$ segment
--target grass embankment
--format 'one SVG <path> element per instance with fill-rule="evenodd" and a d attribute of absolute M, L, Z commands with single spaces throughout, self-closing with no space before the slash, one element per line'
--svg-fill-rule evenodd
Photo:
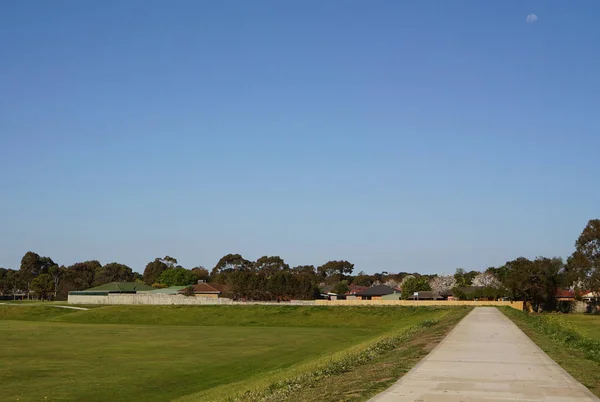
<path fill-rule="evenodd" d="M 420 325 L 434 325 L 426 331 L 433 332 L 452 322 L 446 317 L 464 314 L 465 310 L 409 308 L 250 306 L 107 306 L 85 311 L 63 309 L 47 306 L 0 306 L 0 381 L 4 400 L 82 400 L 93 401 L 116 400 L 169 400 L 193 394 L 193 399 L 207 400 L 206 396 L 219 400 L 307 372 L 332 361 L 362 353 L 377 340 L 382 341 L 409 329 L 410 334 L 425 333 Z M 427 349 L 411 344 L 411 335 L 404 334 L 402 339 L 408 348 L 403 352 L 417 356 Z M 374 364 L 386 354 L 374 353 L 373 358 L 362 363 Z M 352 372 L 337 369 L 337 379 Z M 408 362 L 393 362 L 401 366 Z"/>
<path fill-rule="evenodd" d="M 316 400 L 325 401 L 364 401 L 389 387 L 432 350 L 447 334 L 471 309 L 467 308 L 455 308 L 441 313 L 438 319 L 422 321 L 390 331 L 381 336 L 325 358 L 315 360 L 274 376 L 269 376 L 252 384 L 245 384 L 241 387 L 235 385 L 229 391 L 218 394 L 210 391 L 220 392 L 219 388 L 206 392 L 181 398 L 180 401 L 202 401 L 217 400 L 225 396 L 229 401 L 242 402 L 268 402 L 285 401 L 300 402 Z M 240 394 L 239 390 L 245 388 L 251 390 Z"/>
<path fill-rule="evenodd" d="M 600 329 L 600 316 L 589 316 L 577 314 L 542 314 L 538 315 L 528 314 L 513 309 L 505 308 L 501 310 L 545 352 L 571 375 L 598 396 L 600 396 L 600 335 L 593 331 Z"/>
<path fill-rule="evenodd" d="M 600 315 L 582 314 L 566 314 L 561 316 L 571 325 L 582 335 L 587 338 L 600 342 Z"/>

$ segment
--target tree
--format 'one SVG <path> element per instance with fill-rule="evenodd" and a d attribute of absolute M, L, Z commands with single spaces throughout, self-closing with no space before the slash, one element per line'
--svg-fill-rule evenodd
<path fill-rule="evenodd" d="M 497 268 L 493 267 L 486 268 L 488 269 L 484 272 L 493 275 L 501 284 L 505 284 L 508 273 L 508 269 L 505 265 Z"/>
<path fill-rule="evenodd" d="M 336 283 L 332 291 L 337 294 L 339 295 L 341 294 L 342 295 L 346 294 L 349 290 L 348 282 L 346 280 Z"/>
<path fill-rule="evenodd" d="M 476 271 L 471 271 L 467 272 L 463 269 L 462 268 L 458 268 L 454 276 L 455 277 L 457 286 L 462 287 L 472 286 L 472 280 L 480 273 Z"/>
<path fill-rule="evenodd" d="M 268 276 L 272 275 L 280 271 L 289 270 L 289 265 L 285 263 L 283 259 L 278 256 L 262 256 L 253 264 L 253 268 L 257 271 L 261 272 Z"/>
<path fill-rule="evenodd" d="M 553 304 L 554 296 L 561 281 L 560 275 L 562 267 L 562 260 L 558 258 L 551 259 L 542 257 L 538 257 L 535 261 L 531 261 L 525 258 L 521 257 L 506 263 L 507 274 L 506 279 L 506 286 L 511 293 L 514 299 L 523 301 L 523 310 L 528 311 L 527 305 L 530 303 L 534 312 L 538 312 L 544 305 L 548 308 Z"/>
<path fill-rule="evenodd" d="M 94 279 L 97 271 L 103 267 L 98 260 L 91 260 L 89 261 L 79 262 L 67 267 L 63 275 L 61 289 L 60 287 L 59 294 L 61 298 L 66 297 L 69 291 L 84 290 L 94 286 Z"/>
<path fill-rule="evenodd" d="M 41 274 L 34 278 L 31 282 L 31 290 L 36 294 L 39 299 L 44 300 L 49 299 L 49 295 L 54 291 L 54 281 L 52 277 L 48 274 Z"/>
<path fill-rule="evenodd" d="M 146 285 L 151 285 L 156 282 L 161 274 L 168 269 L 169 269 L 169 265 L 164 261 L 168 258 L 168 256 L 164 258 L 157 258 L 147 264 L 144 270 L 143 276 L 143 280 Z"/>
<path fill-rule="evenodd" d="M 402 299 L 407 299 L 412 296 L 413 296 L 415 292 L 423 291 L 427 291 L 432 290 L 426 278 L 422 277 L 413 277 L 406 278 L 402 283 L 401 294 Z"/>
<path fill-rule="evenodd" d="M 343 280 L 346 274 L 348 275 L 352 274 L 355 265 L 345 260 L 341 260 L 339 261 L 330 261 L 322 265 L 317 269 L 319 273 L 323 279 L 328 279 L 335 282 Z"/>
<path fill-rule="evenodd" d="M 281 270 L 274 273 L 265 281 L 267 292 L 267 296 L 266 300 L 275 300 L 279 301 L 286 300 L 290 300 L 293 296 L 295 291 L 296 281 L 294 275 L 288 270 Z"/>
<path fill-rule="evenodd" d="M 96 286 L 112 282 L 128 282 L 133 281 L 134 276 L 131 268 L 123 264 L 113 262 L 103 266 L 95 272 L 94 281 L 94 285 Z"/>
<path fill-rule="evenodd" d="M 7 288 L 9 293 L 13 295 L 13 299 L 17 293 L 23 289 L 24 285 L 20 272 L 12 269 L 8 269 L 6 273 L 6 280 L 5 278 Z"/>
<path fill-rule="evenodd" d="M 196 276 L 196 280 L 199 281 L 203 281 L 208 282 L 210 278 L 210 275 L 208 270 L 201 266 L 191 268 L 191 272 Z"/>
<path fill-rule="evenodd" d="M 66 270 L 67 269 L 63 266 L 53 265 L 48 270 L 48 272 L 51 277 L 53 281 L 53 285 L 54 299 L 58 298 L 57 297 L 57 293 L 59 289 L 62 278 Z"/>
<path fill-rule="evenodd" d="M 472 281 L 472 285 L 478 287 L 483 287 L 500 288 L 501 284 L 499 280 L 490 272 L 485 272 L 477 275 Z"/>
<path fill-rule="evenodd" d="M 432 290 L 438 294 L 442 294 L 452 289 L 456 286 L 456 278 L 452 275 L 438 275 L 429 281 L 429 284 Z"/>
<path fill-rule="evenodd" d="M 320 293 L 317 285 L 315 281 L 315 276 L 311 276 L 306 274 L 295 274 L 296 283 L 294 288 L 293 297 L 300 300 L 309 300 L 314 299 L 319 297 Z"/>
<path fill-rule="evenodd" d="M 56 265 L 49 257 L 42 257 L 36 253 L 29 251 L 22 257 L 19 273 L 22 281 L 25 284 L 29 295 L 31 283 L 33 279 L 42 274 L 46 274 L 49 268 Z"/>
<path fill-rule="evenodd" d="M 168 286 L 184 286 L 191 285 L 197 282 L 195 274 L 189 270 L 181 267 L 176 268 L 168 269 L 161 274 L 158 279 L 158 283 L 164 284 Z"/>
<path fill-rule="evenodd" d="M 9 292 L 9 286 L 7 278 L 8 276 L 8 272 L 9 270 L 5 268 L 0 268 L 0 295 L 4 296 L 6 294 Z"/>
<path fill-rule="evenodd" d="M 352 280 L 352 284 L 354 285 L 363 286 L 370 286 L 372 285 L 374 281 L 374 277 L 370 275 L 365 274 L 363 271 L 360 271 L 356 277 Z"/>
<path fill-rule="evenodd" d="M 569 258 L 567 262 L 567 276 L 576 283 L 576 287 L 580 290 L 590 290 L 594 292 L 600 292 L 600 218 L 594 220 L 590 220 L 575 243 L 576 250 Z"/>
<path fill-rule="evenodd" d="M 292 272 L 297 275 L 305 275 L 312 278 L 316 278 L 316 271 L 314 266 L 312 265 L 303 265 L 301 266 L 297 266 L 292 268 Z"/>
<path fill-rule="evenodd" d="M 253 263 L 243 258 L 240 254 L 228 254 L 219 260 L 216 265 L 213 269 L 211 273 L 211 277 L 215 278 L 219 278 L 219 274 L 229 273 L 234 271 L 238 271 L 250 269 Z"/>

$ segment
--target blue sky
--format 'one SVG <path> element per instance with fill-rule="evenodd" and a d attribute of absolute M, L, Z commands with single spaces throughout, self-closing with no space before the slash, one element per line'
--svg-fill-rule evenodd
<path fill-rule="evenodd" d="M 0 266 L 17 268 L 22 255 L 30 249 L 66 265 L 86 259 L 123 262 L 139 272 L 155 257 L 174 256 L 185 266 L 213 266 L 224 253 L 240 253 L 251 260 L 264 255 L 281 255 L 289 264 L 320 264 L 332 259 L 347 259 L 366 272 L 386 271 L 453 272 L 455 268 L 482 269 L 521 256 L 567 256 L 588 219 L 600 217 L 600 75 L 600 3 L 596 1 L 314 1 L 96 1 L 4 1 L 0 20 Z M 525 22 L 531 12 L 539 17 L 535 23 Z"/>

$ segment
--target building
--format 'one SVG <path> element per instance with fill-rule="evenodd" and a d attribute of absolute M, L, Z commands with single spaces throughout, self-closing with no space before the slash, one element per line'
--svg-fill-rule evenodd
<path fill-rule="evenodd" d="M 217 298 L 222 297 L 222 295 L 226 290 L 225 286 L 220 284 L 214 283 L 210 283 L 200 282 L 195 285 L 191 286 L 194 292 L 194 296 L 202 298 Z M 177 292 L 182 295 L 188 287 L 184 287 Z"/>
<path fill-rule="evenodd" d="M 185 286 L 171 286 L 169 287 L 160 289 L 156 289 L 151 291 L 147 291 L 143 293 L 147 294 L 161 294 L 176 295 L 183 289 L 187 287 Z"/>
<path fill-rule="evenodd" d="M 401 293 L 399 289 L 396 289 L 386 285 L 378 285 L 366 289 L 366 290 L 356 293 L 355 295 L 358 299 L 363 300 L 382 300 L 383 296 L 395 294 L 399 294 Z"/>
<path fill-rule="evenodd" d="M 153 287 L 137 282 L 112 282 L 80 291 L 73 291 L 69 292 L 69 295 L 94 296 L 104 296 L 110 294 L 134 294 L 139 292 L 143 292 L 155 290 Z"/>
<path fill-rule="evenodd" d="M 433 291 L 418 291 L 408 297 L 409 300 L 442 300 L 445 298 Z"/>
<path fill-rule="evenodd" d="M 360 299 L 356 294 L 366 290 L 370 288 L 368 286 L 350 285 L 349 290 L 345 295 L 346 300 L 358 300 Z"/>

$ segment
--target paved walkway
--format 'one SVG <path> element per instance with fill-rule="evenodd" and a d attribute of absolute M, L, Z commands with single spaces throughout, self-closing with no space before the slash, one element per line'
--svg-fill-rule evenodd
<path fill-rule="evenodd" d="M 389 389 L 370 400 L 375 402 L 408 401 L 439 402 L 471 402 L 530 401 L 567 402 L 600 401 L 585 388 L 561 368 L 540 349 L 513 323 L 498 310 L 492 307 L 480 307 L 475 309 L 457 325 L 453 331 L 426 357 L 414 368 Z"/>

